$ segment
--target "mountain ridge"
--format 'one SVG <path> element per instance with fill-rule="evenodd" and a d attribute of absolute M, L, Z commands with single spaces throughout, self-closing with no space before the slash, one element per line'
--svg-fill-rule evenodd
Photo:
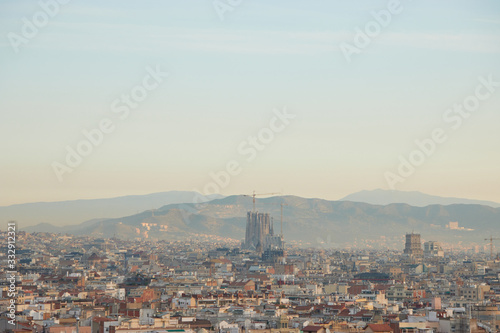
<path fill-rule="evenodd" d="M 471 199 L 452 197 L 444 197 L 426 194 L 418 191 L 406 191 L 390 190 L 376 189 L 374 190 L 364 190 L 350 194 L 338 200 L 341 201 L 346 201 L 363 202 L 377 205 L 387 205 L 391 203 L 406 203 L 412 206 L 421 207 L 437 204 L 441 205 L 462 204 L 476 204 L 490 206 L 496 208 L 500 208 L 500 203 L 490 201 Z"/>
<path fill-rule="evenodd" d="M 196 198 L 203 197 L 199 193 L 192 191 L 168 191 L 152 193 L 143 195 L 131 195 L 108 198 L 94 199 L 83 199 L 49 202 L 41 202 L 18 204 L 6 206 L 0 206 L 0 219 L 5 221 L 14 220 L 18 221 L 19 225 L 23 227 L 27 227 L 41 223 L 49 223 L 55 226 L 60 226 L 71 225 L 83 222 L 97 218 L 109 218 L 130 215 L 142 211 L 155 208 L 168 203 L 180 203 L 192 201 Z M 205 197 L 209 200 L 223 196 L 219 195 L 210 195 Z"/>
<path fill-rule="evenodd" d="M 256 199 L 256 211 L 269 212 L 274 219 L 274 229 L 278 234 L 280 219 L 280 203 L 285 202 L 283 220 L 285 240 L 294 244 L 318 246 L 326 236 L 339 246 L 359 245 L 368 246 L 401 246 L 405 233 L 412 231 L 421 233 L 423 239 L 431 239 L 445 242 L 482 243 L 486 235 L 497 232 L 500 218 L 500 208 L 474 204 L 432 205 L 424 207 L 417 207 L 402 203 L 379 205 L 348 201 L 332 201 L 321 199 L 307 199 L 295 196 L 280 196 Z M 88 235 L 98 237 L 110 237 L 162 239 L 181 239 L 195 235 L 209 235 L 243 240 L 245 233 L 246 213 L 253 208 L 251 198 L 239 195 L 222 198 L 199 204 L 169 204 L 154 210 L 117 218 L 97 220 L 89 224 L 62 228 L 61 231 L 77 235 Z M 30 232 L 43 231 L 36 227 L 23 229 Z M 458 222 L 458 228 L 451 227 L 449 222 Z"/>

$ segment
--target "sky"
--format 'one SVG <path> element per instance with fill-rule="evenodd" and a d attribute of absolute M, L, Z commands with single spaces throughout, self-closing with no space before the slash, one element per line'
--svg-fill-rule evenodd
<path fill-rule="evenodd" d="M 408 1 L 227 0 L 157 1 L 4 0 L 0 2 L 0 150 L 0 206 L 30 202 L 98 198 L 176 190 L 196 190 L 204 194 L 278 193 L 335 200 L 357 191 L 383 188 L 500 202 L 500 149 L 500 1 Z"/>

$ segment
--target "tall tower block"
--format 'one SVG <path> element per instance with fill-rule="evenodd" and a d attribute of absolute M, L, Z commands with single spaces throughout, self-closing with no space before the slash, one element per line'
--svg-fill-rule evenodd
<path fill-rule="evenodd" d="M 406 240 L 405 245 L 404 254 L 418 258 L 424 257 L 423 256 L 423 251 L 420 236 L 420 234 L 416 234 L 412 232 L 411 234 L 406 234 Z"/>

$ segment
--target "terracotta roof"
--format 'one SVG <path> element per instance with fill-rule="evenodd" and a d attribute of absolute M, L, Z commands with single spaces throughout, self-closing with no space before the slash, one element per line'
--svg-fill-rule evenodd
<path fill-rule="evenodd" d="M 369 324 L 367 325 L 372 331 L 377 332 L 392 332 L 392 328 L 387 324 Z"/>
<path fill-rule="evenodd" d="M 367 286 L 365 285 L 352 285 L 352 286 L 348 288 L 348 293 L 352 295 L 356 295 L 361 294 L 362 290 L 367 289 Z"/>
<path fill-rule="evenodd" d="M 315 307 L 311 305 L 306 305 L 304 306 L 297 306 L 293 309 L 300 311 L 304 311 L 302 310 L 309 311 L 311 310 Z"/>
<path fill-rule="evenodd" d="M 350 312 L 349 309 L 343 309 L 339 314 L 339 316 L 348 316 Z"/>
<path fill-rule="evenodd" d="M 91 320 L 95 322 L 107 322 L 112 321 L 114 320 L 109 318 L 103 317 L 95 317 Z"/>

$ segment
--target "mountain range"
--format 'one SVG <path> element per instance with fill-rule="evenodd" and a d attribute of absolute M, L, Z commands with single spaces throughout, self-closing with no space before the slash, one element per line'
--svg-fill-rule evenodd
<path fill-rule="evenodd" d="M 176 204 L 205 201 L 223 198 L 223 196 L 216 194 L 203 197 L 197 192 L 183 191 L 171 191 L 140 195 L 131 195 L 112 198 L 30 203 L 19 204 L 7 206 L 0 206 L 0 220 L 6 221 L 17 220 L 21 228 L 44 223 L 47 228 L 51 224 L 50 230 L 59 230 L 53 228 L 73 225 L 88 221 L 93 222 L 108 218 L 116 218 L 154 209 L 170 204 Z M 419 192 L 408 192 L 376 189 L 378 190 L 362 191 L 351 194 L 338 201 L 347 201 L 368 203 L 374 205 L 388 205 L 394 203 L 405 203 L 411 206 L 424 207 L 429 205 L 474 204 L 484 205 L 496 208 L 500 207 L 500 203 L 459 198 L 449 198 L 429 195 Z"/>
<path fill-rule="evenodd" d="M 280 233 L 280 204 L 284 203 L 283 232 L 286 242 L 302 246 L 351 247 L 402 247 L 405 233 L 414 231 L 421 234 L 423 240 L 433 240 L 456 244 L 485 244 L 483 239 L 491 235 L 498 236 L 498 223 L 500 219 L 500 208 L 474 204 L 432 205 L 417 207 L 402 203 L 383 205 L 346 201 L 331 201 L 320 199 L 308 199 L 295 196 L 281 196 L 261 199 L 256 199 L 256 207 L 258 211 L 270 213 L 274 220 L 274 233 Z M 165 205 L 153 211 L 149 210 L 117 218 L 97 219 L 76 225 L 61 227 L 45 224 L 24 228 L 29 232 L 50 231 L 98 237 L 145 238 L 154 240 L 169 239 L 180 239 L 197 235 L 210 235 L 243 240 L 245 234 L 246 214 L 252 207 L 252 200 L 246 196 L 236 195 L 212 200 L 202 204 L 178 203 Z"/>
<path fill-rule="evenodd" d="M 496 208 L 500 207 L 500 203 L 495 202 L 460 198 L 435 196 L 416 191 L 404 191 L 390 190 L 377 189 L 373 190 L 365 190 L 351 194 L 339 200 L 342 201 L 346 201 L 363 202 L 376 205 L 387 205 L 393 203 L 405 203 L 412 206 L 423 207 L 430 205 L 472 204 L 476 204 L 490 206 Z"/>
<path fill-rule="evenodd" d="M 98 199 L 88 199 L 53 202 L 42 202 L 18 204 L 7 206 L 0 206 L 0 220 L 6 222 L 12 220 L 18 221 L 20 227 L 26 227 L 42 223 L 48 226 L 49 223 L 54 226 L 66 226 L 96 219 L 110 218 L 131 215 L 142 211 L 149 210 L 168 204 L 204 201 L 224 197 L 220 195 L 209 195 L 205 197 L 196 192 L 186 191 L 170 191 L 141 195 L 133 195 L 110 198 Z"/>

